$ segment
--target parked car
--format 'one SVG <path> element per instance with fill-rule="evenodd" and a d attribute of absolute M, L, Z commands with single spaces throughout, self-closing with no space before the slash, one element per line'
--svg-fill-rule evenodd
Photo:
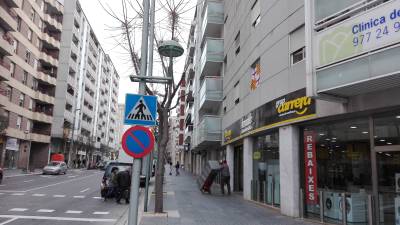
<path fill-rule="evenodd" d="M 55 161 L 53 161 L 48 164 L 48 165 L 43 168 L 43 174 L 66 174 L 67 170 L 67 166 L 65 162 Z"/>
<path fill-rule="evenodd" d="M 0 185 L 2 183 L 3 177 L 3 170 L 0 166 Z"/>
<path fill-rule="evenodd" d="M 108 162 L 102 179 L 100 187 L 101 193 L 100 192 L 102 198 L 104 198 L 108 190 L 109 184 L 110 184 L 111 172 L 114 167 L 118 168 L 118 171 L 124 171 L 128 169 L 129 167 L 133 167 L 131 163 L 113 162 Z M 140 177 L 140 187 L 144 187 L 145 186 L 146 176 L 142 175 Z"/>

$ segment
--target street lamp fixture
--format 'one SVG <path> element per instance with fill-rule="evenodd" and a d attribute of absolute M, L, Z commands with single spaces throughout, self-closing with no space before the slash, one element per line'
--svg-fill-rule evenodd
<path fill-rule="evenodd" d="M 184 51 L 183 47 L 176 41 L 174 40 L 166 40 L 168 41 L 163 41 L 158 48 L 160 55 L 167 57 L 178 57 L 182 55 L 183 55 Z"/>

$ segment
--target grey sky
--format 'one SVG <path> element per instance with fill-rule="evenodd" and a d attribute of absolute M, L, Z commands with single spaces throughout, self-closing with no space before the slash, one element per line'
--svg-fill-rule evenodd
<path fill-rule="evenodd" d="M 84 12 L 90 23 L 105 52 L 109 54 L 121 78 L 120 82 L 119 103 L 124 103 L 126 93 L 137 93 L 137 85 L 131 82 L 130 81 L 128 76 L 134 73 L 133 68 L 130 67 L 130 63 L 123 54 L 124 50 L 120 47 L 116 47 L 116 41 L 110 37 L 114 33 L 107 28 L 116 24 L 115 20 L 103 10 L 98 0 L 81 0 L 80 2 Z M 189 2 L 188 6 L 186 7 L 189 11 L 182 15 L 182 25 L 181 33 L 179 36 L 182 45 L 186 51 L 187 40 L 191 21 L 194 15 L 194 7 L 197 1 L 195 0 L 188 0 Z M 160 27 L 164 27 L 167 25 L 162 21 L 165 21 L 166 14 L 162 10 L 158 10 L 156 14 L 156 21 L 159 21 L 159 29 L 156 28 L 157 37 L 158 36 L 165 32 Z M 183 56 L 179 57 L 174 67 L 174 71 L 175 79 L 182 74 L 186 56 L 186 52 Z M 120 0 L 101 0 L 102 4 L 110 6 L 115 12 L 121 12 L 121 7 Z M 155 62 L 153 76 L 162 76 L 162 72 L 159 63 Z M 136 49 L 140 49 L 140 44 L 141 34 L 139 31 L 135 36 L 135 45 Z M 165 3 L 165 0 L 157 0 L 156 8 L 160 8 L 160 3 Z M 155 60 L 159 60 L 157 53 L 155 52 Z"/>

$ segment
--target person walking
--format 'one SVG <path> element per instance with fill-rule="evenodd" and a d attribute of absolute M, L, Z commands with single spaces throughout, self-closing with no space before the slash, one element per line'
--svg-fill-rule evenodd
<path fill-rule="evenodd" d="M 80 157 L 77 162 L 77 168 L 80 168 L 81 164 L 81 162 Z"/>
<path fill-rule="evenodd" d="M 130 191 L 131 181 L 131 168 L 129 168 L 124 171 L 121 171 L 117 173 L 117 178 L 116 176 L 117 181 L 117 185 L 118 187 L 116 201 L 119 205 L 120 203 L 120 201 L 123 197 L 125 200 L 126 204 L 129 204 Z"/>
<path fill-rule="evenodd" d="M 180 173 L 179 174 L 180 165 L 179 161 L 177 161 L 175 167 L 176 171 L 176 175 L 177 177 Z"/>
<path fill-rule="evenodd" d="M 116 195 L 118 185 L 117 178 L 118 171 L 118 167 L 113 167 L 111 171 L 111 173 L 109 183 L 107 188 L 107 192 L 104 198 L 104 202 L 105 200 L 106 202 L 107 198 L 111 198 Z"/>
<path fill-rule="evenodd" d="M 221 191 L 224 196 L 225 192 L 225 184 L 227 185 L 228 191 L 228 195 L 232 194 L 231 193 L 230 180 L 230 172 L 229 167 L 226 160 L 224 160 L 221 167 Z"/>
<path fill-rule="evenodd" d="M 171 161 L 169 161 L 170 168 L 170 172 L 169 175 L 172 175 L 173 167 L 173 165 Z"/>

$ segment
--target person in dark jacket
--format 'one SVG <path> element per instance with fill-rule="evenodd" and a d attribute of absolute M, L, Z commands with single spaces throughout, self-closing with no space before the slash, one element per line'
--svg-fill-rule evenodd
<path fill-rule="evenodd" d="M 230 174 L 229 167 L 226 160 L 224 160 L 221 167 L 221 190 L 222 194 L 225 194 L 225 190 L 224 189 L 226 183 L 228 190 L 228 195 L 232 194 L 231 193 L 230 180 Z"/>
<path fill-rule="evenodd" d="M 117 175 L 116 180 L 117 178 L 117 188 L 118 188 L 116 200 L 117 203 L 120 204 L 120 200 L 123 198 L 124 198 L 126 203 L 129 204 L 130 191 L 131 181 L 131 171 L 129 167 L 127 170 L 118 172 Z"/>
<path fill-rule="evenodd" d="M 107 198 L 110 198 L 116 196 L 118 184 L 117 180 L 118 168 L 119 167 L 113 167 L 111 171 L 111 173 L 107 189 L 107 194 L 105 196 L 104 200 L 106 201 Z"/>
<path fill-rule="evenodd" d="M 179 161 L 177 161 L 175 166 L 176 170 L 176 175 L 177 177 L 180 173 L 179 174 L 180 165 Z"/>

